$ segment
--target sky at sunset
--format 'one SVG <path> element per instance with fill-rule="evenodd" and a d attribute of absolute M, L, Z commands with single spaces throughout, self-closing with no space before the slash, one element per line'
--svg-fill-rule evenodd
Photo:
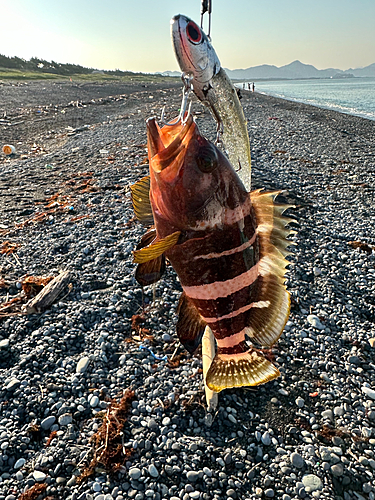
<path fill-rule="evenodd" d="M 172 16 L 179 13 L 187 15 L 199 23 L 201 0 L 0 0 L 2 19 L 0 31 L 0 54 L 25 58 L 37 57 L 62 63 L 73 63 L 95 68 L 152 72 L 178 69 L 171 44 L 169 20 Z M 375 62 L 375 0 L 234 0 L 212 0 L 213 7 L 212 22 L 212 42 L 223 66 L 232 69 L 249 67 L 264 64 L 285 65 L 297 59 L 320 69 L 331 67 L 346 69 L 366 66 Z"/>

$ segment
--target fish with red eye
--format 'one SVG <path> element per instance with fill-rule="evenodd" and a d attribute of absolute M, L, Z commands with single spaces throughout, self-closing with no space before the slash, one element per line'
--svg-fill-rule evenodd
<path fill-rule="evenodd" d="M 145 234 L 133 255 L 138 266 L 136 277 L 142 285 L 152 284 L 160 278 L 165 269 L 165 258 L 169 261 L 178 275 L 183 291 L 178 308 L 177 334 L 181 343 L 192 353 L 199 345 L 206 325 L 211 328 L 217 343 L 217 352 L 206 377 L 207 386 L 216 393 L 226 388 L 258 385 L 278 377 L 279 371 L 255 345 L 270 348 L 280 336 L 289 315 L 290 297 L 284 286 L 289 241 L 286 237 L 292 232 L 287 226 L 291 219 L 282 216 L 288 205 L 279 205 L 274 202 L 277 192 L 263 192 L 259 190 L 248 193 L 232 165 L 217 147 L 201 135 L 191 115 L 185 124 L 179 123 L 161 129 L 154 118 L 147 120 L 147 126 L 150 175 L 142 179 L 132 187 L 133 206 L 141 222 L 155 225 Z"/>
<path fill-rule="evenodd" d="M 201 42 L 203 38 L 202 35 L 201 29 L 192 21 L 191 21 L 187 24 L 186 29 L 186 34 L 190 42 L 197 44 Z"/>

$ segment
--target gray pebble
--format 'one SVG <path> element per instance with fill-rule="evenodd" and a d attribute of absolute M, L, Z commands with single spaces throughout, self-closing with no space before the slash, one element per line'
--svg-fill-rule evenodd
<path fill-rule="evenodd" d="M 38 470 L 36 470 L 33 472 L 33 476 L 36 482 L 42 482 L 46 479 L 47 475 L 43 472 Z"/>
<path fill-rule="evenodd" d="M 136 467 L 133 467 L 129 469 L 129 477 L 133 480 L 137 480 L 139 479 L 141 475 L 141 471 L 140 469 Z"/>
<path fill-rule="evenodd" d="M 42 420 L 41 425 L 42 429 L 45 430 L 49 430 L 51 427 L 55 422 L 56 421 L 56 417 L 54 416 L 49 416 Z"/>
<path fill-rule="evenodd" d="M 273 489 L 269 488 L 270 489 L 266 489 L 264 492 L 265 497 L 269 498 L 273 498 L 275 495 L 275 493 Z"/>
<path fill-rule="evenodd" d="M 23 458 L 19 458 L 21 459 L 18 459 L 14 465 L 14 469 L 18 469 L 22 467 L 23 467 L 26 462 L 27 461 Z"/>
<path fill-rule="evenodd" d="M 90 360 L 89 357 L 85 356 L 86 357 L 82 357 L 78 362 L 76 368 L 76 373 L 85 373 L 89 365 Z"/>
<path fill-rule="evenodd" d="M 320 478 L 317 476 L 313 474 L 307 474 L 302 477 L 302 482 L 305 488 L 309 488 L 309 491 L 313 492 L 314 491 L 323 489 L 323 484 Z"/>
<path fill-rule="evenodd" d="M 296 452 L 293 452 L 290 457 L 291 462 L 294 467 L 298 468 L 302 468 L 304 465 L 304 460 L 300 454 Z"/>
<path fill-rule="evenodd" d="M 154 464 L 150 464 L 148 469 L 150 476 L 155 478 L 159 476 L 159 473 L 157 469 Z"/>
<path fill-rule="evenodd" d="M 70 413 L 65 413 L 61 415 L 60 415 L 58 419 L 58 421 L 59 425 L 64 426 L 66 426 L 72 423 L 73 419 L 72 414 Z"/>
<path fill-rule="evenodd" d="M 186 476 L 189 482 L 196 482 L 199 478 L 199 473 L 195 471 L 192 470 L 187 472 Z"/>
<path fill-rule="evenodd" d="M 332 474 L 336 477 L 338 477 L 342 476 L 344 472 L 344 468 L 343 465 L 339 464 L 336 464 L 331 466 L 331 470 Z"/>

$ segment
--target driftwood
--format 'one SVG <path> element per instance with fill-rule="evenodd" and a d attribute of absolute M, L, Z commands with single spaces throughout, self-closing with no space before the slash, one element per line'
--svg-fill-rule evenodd
<path fill-rule="evenodd" d="M 203 370 L 203 374 L 205 393 L 208 411 L 212 412 L 215 411 L 218 404 L 218 394 L 210 390 L 206 384 L 206 376 L 215 355 L 215 339 L 213 334 L 210 328 L 207 325 L 202 339 L 202 354 Z"/>
<path fill-rule="evenodd" d="M 69 282 L 70 276 L 70 271 L 63 271 L 51 281 L 32 299 L 27 303 L 24 307 L 26 314 L 31 314 L 40 313 L 44 311 L 49 308 L 52 304 L 58 297 L 62 291 L 66 288 Z"/>

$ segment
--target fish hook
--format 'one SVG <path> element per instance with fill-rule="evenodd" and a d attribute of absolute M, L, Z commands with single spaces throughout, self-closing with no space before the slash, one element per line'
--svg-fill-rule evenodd
<path fill-rule="evenodd" d="M 163 107 L 160 120 L 162 124 L 168 126 L 172 126 L 178 124 L 180 121 L 183 126 L 186 123 L 191 113 L 191 100 L 188 107 L 188 98 L 191 91 L 191 84 L 190 82 L 191 78 L 183 73 L 182 78 L 184 84 L 183 91 L 183 95 L 180 110 L 178 117 L 168 123 L 165 119 L 165 106 Z"/>

